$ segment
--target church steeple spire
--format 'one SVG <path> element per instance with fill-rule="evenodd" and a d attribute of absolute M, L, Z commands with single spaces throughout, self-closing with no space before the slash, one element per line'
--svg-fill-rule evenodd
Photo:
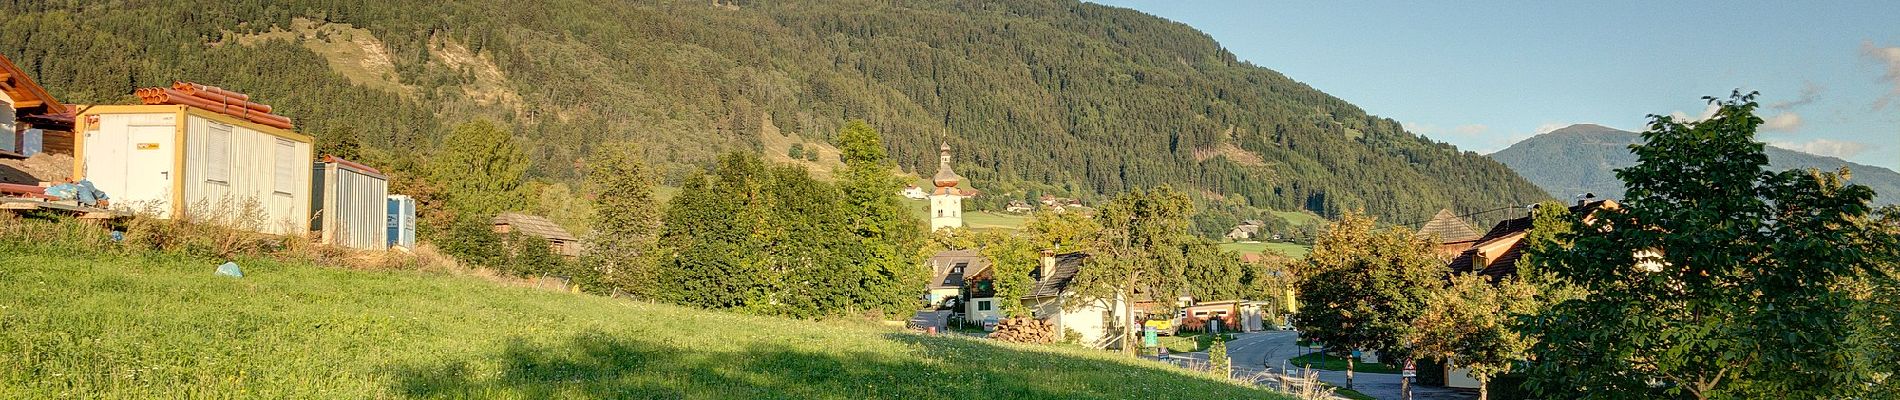
<path fill-rule="evenodd" d="M 940 160 L 939 169 L 933 177 L 933 181 L 936 187 L 943 188 L 954 187 L 959 184 L 961 177 L 955 174 L 952 170 L 951 165 L 951 151 L 946 142 L 940 146 Z"/>
<path fill-rule="evenodd" d="M 936 188 L 929 197 L 931 204 L 931 213 L 930 224 L 932 230 L 962 227 L 961 212 L 962 212 L 961 201 L 966 195 L 958 186 L 962 178 L 953 172 L 951 166 L 951 149 L 945 142 L 940 148 L 939 168 L 932 180 Z"/>

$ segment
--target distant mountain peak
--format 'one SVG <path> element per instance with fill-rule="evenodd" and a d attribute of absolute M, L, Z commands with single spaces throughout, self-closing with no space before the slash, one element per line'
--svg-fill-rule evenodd
<path fill-rule="evenodd" d="M 1644 139 L 1640 134 L 1594 124 L 1575 124 L 1523 140 L 1488 156 L 1508 166 L 1555 197 L 1566 198 L 1582 193 L 1594 193 L 1604 198 L 1623 199 L 1625 186 L 1615 175 L 1614 170 L 1631 166 L 1637 162 L 1637 157 L 1629 151 L 1628 145 L 1643 143 Z M 1848 162 L 1839 158 L 1815 155 L 1768 145 L 1765 152 L 1770 161 L 1769 170 L 1808 168 L 1832 171 L 1846 165 L 1854 172 L 1848 183 L 1868 186 L 1877 192 L 1874 205 L 1900 203 L 1900 173 L 1885 168 Z"/>
<path fill-rule="evenodd" d="M 1574 124 L 1547 132 L 1544 134 L 1590 134 L 1613 133 L 1626 134 L 1631 132 L 1625 131 L 1596 124 L 1584 123 Z"/>

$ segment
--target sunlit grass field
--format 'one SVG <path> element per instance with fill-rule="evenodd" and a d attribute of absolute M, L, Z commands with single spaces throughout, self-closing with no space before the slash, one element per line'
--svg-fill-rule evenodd
<path fill-rule="evenodd" d="M 1310 246 L 1290 243 L 1268 242 L 1248 242 L 1244 243 L 1234 242 L 1220 243 L 1220 248 L 1241 253 L 1262 253 L 1270 251 L 1279 253 L 1294 258 L 1302 258 L 1311 250 Z"/>
<path fill-rule="evenodd" d="M 926 337 L 880 323 L 857 321 L 813 322 L 715 312 L 515 286 L 479 277 L 438 272 L 356 270 L 258 259 L 238 260 L 247 276 L 235 279 L 212 274 L 219 260 L 105 249 L 86 250 L 33 239 L 0 237 L 0 398 L 780 398 L 851 399 L 874 398 L 1271 398 L 1275 396 L 1176 368 L 1099 351 L 1055 346 L 1017 346 L 949 336 Z"/>

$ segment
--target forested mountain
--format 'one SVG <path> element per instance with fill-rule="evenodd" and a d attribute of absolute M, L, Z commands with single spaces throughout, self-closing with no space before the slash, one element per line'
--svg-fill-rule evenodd
<path fill-rule="evenodd" d="M 56 1 L 0 2 L 0 48 L 63 100 L 81 103 L 129 103 L 131 89 L 184 79 L 231 87 L 271 103 L 330 148 L 403 171 L 434 150 L 445 125 L 483 116 L 510 126 L 533 158 L 530 176 L 552 182 L 575 182 L 590 146 L 620 138 L 644 143 L 647 156 L 675 183 L 728 148 L 756 149 L 770 157 L 789 159 L 783 141 L 830 146 L 844 121 L 864 118 L 885 134 L 887 148 L 906 171 L 933 171 L 938 142 L 957 149 L 957 171 L 995 199 L 1057 192 L 1087 197 L 1169 183 L 1204 197 L 1240 198 L 1253 207 L 1314 211 L 1326 216 L 1357 208 L 1387 219 L 1417 220 L 1442 207 L 1471 211 L 1543 199 L 1545 193 L 1494 160 L 1405 132 L 1397 124 L 1271 70 L 1239 61 L 1210 37 L 1187 26 L 1135 11 L 1067 0 L 985 1 L 545 1 L 193 0 L 110 2 Z"/>
<path fill-rule="evenodd" d="M 1621 199 L 1625 191 L 1623 182 L 1616 177 L 1614 170 L 1635 165 L 1637 160 L 1627 146 L 1643 142 L 1641 134 L 1590 124 L 1577 124 L 1525 139 L 1489 156 L 1509 166 L 1556 197 L 1567 198 L 1584 193 L 1593 193 L 1600 197 Z M 1900 201 L 1900 173 L 1884 168 L 1854 163 L 1839 159 L 1768 146 L 1764 149 L 1772 170 L 1815 168 L 1830 172 L 1846 165 L 1852 173 L 1848 183 L 1868 186 L 1877 192 L 1874 204 L 1893 204 Z"/>

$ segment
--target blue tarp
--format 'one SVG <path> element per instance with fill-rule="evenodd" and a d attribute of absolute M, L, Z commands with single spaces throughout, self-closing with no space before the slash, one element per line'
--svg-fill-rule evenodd
<path fill-rule="evenodd" d="M 97 206 L 99 200 L 108 200 L 109 198 L 104 192 L 96 189 L 89 180 L 81 180 L 77 182 L 54 185 L 45 190 L 46 195 L 66 200 L 77 200 L 81 205 L 90 206 Z"/>

